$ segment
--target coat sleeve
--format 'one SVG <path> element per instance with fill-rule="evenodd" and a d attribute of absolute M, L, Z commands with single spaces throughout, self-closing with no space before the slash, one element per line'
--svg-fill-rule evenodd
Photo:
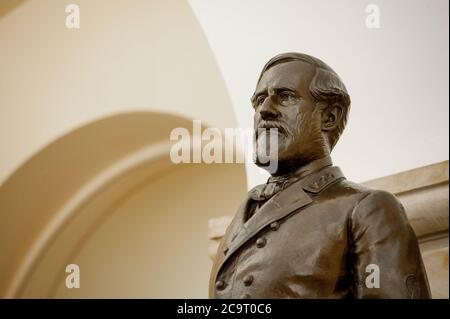
<path fill-rule="evenodd" d="M 413 231 L 407 219 L 403 206 L 394 195 L 384 191 L 373 191 L 364 197 L 353 210 L 351 218 L 351 252 L 352 274 L 355 285 L 355 298 L 396 298 L 401 299 L 424 298 L 430 298 L 430 292 L 427 278 L 417 240 Z"/>

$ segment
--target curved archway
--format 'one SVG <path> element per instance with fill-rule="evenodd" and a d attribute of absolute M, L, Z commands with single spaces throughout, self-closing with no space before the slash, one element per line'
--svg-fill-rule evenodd
<path fill-rule="evenodd" d="M 0 210 L 8 213 L 1 215 L 0 266 L 2 296 L 10 297 L 205 297 L 209 268 L 207 253 L 206 222 L 208 218 L 229 214 L 235 209 L 246 189 L 244 165 L 205 164 L 173 165 L 169 159 L 169 134 L 173 127 L 191 127 L 192 123 L 189 119 L 167 114 L 143 112 L 122 114 L 106 118 L 84 126 L 66 135 L 44 148 L 21 167 L 0 187 Z M 69 263 L 80 264 L 82 288 L 69 290 L 65 286 L 65 266 Z M 177 287 L 175 283 L 184 281 L 183 287 Z M 227 190 L 226 198 L 221 192 Z M 185 271 L 191 272 L 187 278 Z"/>

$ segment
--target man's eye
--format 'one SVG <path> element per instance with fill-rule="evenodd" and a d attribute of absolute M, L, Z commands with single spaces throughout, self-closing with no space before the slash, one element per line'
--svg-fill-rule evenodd
<path fill-rule="evenodd" d="M 266 96 L 265 95 L 261 95 L 257 97 L 256 101 L 256 105 L 258 105 L 258 106 L 262 104 L 266 98 Z"/>
<path fill-rule="evenodd" d="M 294 94 L 290 92 L 282 92 L 282 94 L 281 92 L 279 96 L 281 100 L 282 101 L 290 101 L 290 100 L 295 98 Z"/>

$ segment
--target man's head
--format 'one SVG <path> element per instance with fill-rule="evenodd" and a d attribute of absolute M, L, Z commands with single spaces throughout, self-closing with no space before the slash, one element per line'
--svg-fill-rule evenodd
<path fill-rule="evenodd" d="M 260 75 L 255 92 L 251 99 L 255 111 L 254 118 L 254 125 L 256 137 L 256 165 L 262 165 L 258 160 L 265 154 L 269 154 L 269 143 L 265 143 L 266 139 L 261 139 L 261 128 L 278 128 L 278 144 L 278 169 L 275 174 L 284 174 L 298 167 L 330 154 L 345 126 L 350 105 L 350 98 L 344 85 L 337 74 L 327 65 L 320 60 L 309 55 L 297 53 L 285 53 L 276 56 L 267 62 Z M 268 135 L 268 129 L 263 134 Z"/>

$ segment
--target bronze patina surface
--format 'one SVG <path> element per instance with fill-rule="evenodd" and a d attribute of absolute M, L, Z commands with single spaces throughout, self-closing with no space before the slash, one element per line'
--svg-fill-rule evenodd
<path fill-rule="evenodd" d="M 350 97 L 341 79 L 328 65 L 313 56 L 297 53 L 285 53 L 272 58 L 264 67 L 251 100 L 254 108 L 254 123 L 256 138 L 256 164 L 265 167 L 259 160 L 269 143 L 258 143 L 261 133 L 257 128 L 278 128 L 277 168 L 267 182 L 252 189 L 239 209 L 221 242 L 211 275 L 209 293 L 211 298 L 430 298 L 430 291 L 416 237 L 408 222 L 402 205 L 394 195 L 384 191 L 369 189 L 347 180 L 340 169 L 332 164 L 331 153 L 345 126 L 350 106 Z"/>

